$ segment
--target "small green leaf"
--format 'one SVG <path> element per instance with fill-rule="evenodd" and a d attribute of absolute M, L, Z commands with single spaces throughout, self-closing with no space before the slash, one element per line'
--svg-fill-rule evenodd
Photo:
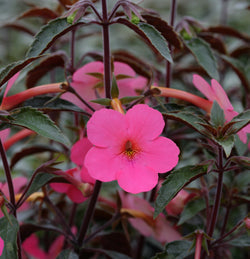
<path fill-rule="evenodd" d="M 17 61 L 12 63 L 8 65 L 2 69 L 0 71 L 0 86 L 1 86 L 5 83 L 13 76 L 22 69 L 35 60 L 40 58 L 44 56 L 43 55 L 39 55 L 35 57 L 29 57 L 23 60 Z"/>
<path fill-rule="evenodd" d="M 79 113 L 84 112 L 82 109 L 70 102 L 66 100 L 58 98 L 53 98 L 46 96 L 38 96 L 33 98 L 32 98 L 25 101 L 23 104 L 24 107 L 28 106 L 39 109 L 54 110 L 70 111 L 81 112 Z"/>
<path fill-rule="evenodd" d="M 112 105 L 111 104 L 111 99 L 107 98 L 98 98 L 100 99 L 91 100 L 91 102 L 99 104 L 106 106 Z"/>
<path fill-rule="evenodd" d="M 140 22 L 140 18 L 132 12 L 131 22 L 136 25 L 138 25 Z"/>
<path fill-rule="evenodd" d="M 193 253 L 190 249 L 192 245 L 192 243 L 191 241 L 183 240 L 177 240 L 179 241 L 174 241 L 167 244 L 165 249 L 167 253 L 168 257 L 165 258 L 167 259 L 182 259 Z"/>
<path fill-rule="evenodd" d="M 216 101 L 214 101 L 211 111 L 211 121 L 216 128 L 217 126 L 217 128 L 224 125 L 225 121 L 224 111 L 219 105 Z"/>
<path fill-rule="evenodd" d="M 221 139 L 214 139 L 216 142 L 222 146 L 224 150 L 227 157 L 229 157 L 231 153 L 233 147 L 234 147 L 235 138 L 232 134 L 231 136 L 227 136 Z"/>
<path fill-rule="evenodd" d="M 199 199 L 191 201 L 184 207 L 183 213 L 182 211 L 179 221 L 177 225 L 181 225 L 182 224 L 196 215 L 206 207 L 203 199 Z"/>
<path fill-rule="evenodd" d="M 165 251 L 163 252 L 158 253 L 154 256 L 150 258 L 153 259 L 172 259 L 173 258 L 174 259 L 174 257 L 169 256 L 167 252 Z"/>
<path fill-rule="evenodd" d="M 111 92 L 111 96 L 114 100 L 114 98 L 118 98 L 119 96 L 119 90 L 116 79 L 115 75 L 113 75 L 112 81 Z"/>
<path fill-rule="evenodd" d="M 243 235 L 238 238 L 232 240 L 226 243 L 231 245 L 233 245 L 231 246 L 242 247 L 250 247 L 250 239 L 248 235 L 247 234 Z"/>
<path fill-rule="evenodd" d="M 158 30 L 157 30 L 151 25 L 144 23 L 139 23 L 138 25 L 139 27 L 146 35 L 151 42 L 153 46 L 157 49 L 162 56 L 171 63 L 173 63 L 173 61 L 169 50 L 167 41 L 165 39 L 160 33 Z"/>
<path fill-rule="evenodd" d="M 13 225 L 10 218 L 10 215 L 5 204 L 4 203 L 1 207 L 1 210 L 5 217 L 8 221 L 10 225 Z"/>
<path fill-rule="evenodd" d="M 215 79 L 218 80 L 219 76 L 217 67 L 217 63 L 209 44 L 200 38 L 193 38 L 189 40 L 184 40 L 185 43 L 188 49 L 192 52 L 196 59 L 199 64 L 203 67 L 210 77 Z"/>
<path fill-rule="evenodd" d="M 240 130 L 246 126 L 250 123 L 250 110 L 247 110 L 243 112 L 234 117 L 230 122 L 235 122 L 231 128 L 230 128 L 229 132 L 236 133 Z"/>
<path fill-rule="evenodd" d="M 0 218 L 0 235 L 1 237 L 4 241 L 4 247 L 3 252 L 1 258 L 10 259 L 16 259 L 18 258 L 17 249 L 17 234 L 19 227 L 18 223 L 16 219 L 13 215 L 10 215 L 12 225 L 5 217 Z"/>
<path fill-rule="evenodd" d="M 58 259 L 77 259 L 80 257 L 75 253 L 74 252 L 74 251 L 67 249 L 68 250 L 64 250 L 55 258 Z"/>
<path fill-rule="evenodd" d="M 74 27 L 81 24 L 86 24 L 86 22 L 79 22 L 72 25 L 68 23 L 67 18 L 58 18 L 49 22 L 48 24 L 44 25 L 35 37 L 35 39 L 31 45 L 28 51 L 26 56 L 30 58 L 31 57 L 35 57 L 46 51 L 59 37 L 63 35 L 69 31 Z"/>
<path fill-rule="evenodd" d="M 208 123 L 204 120 L 203 120 L 199 111 L 199 110 L 193 107 L 186 107 L 173 104 L 169 105 L 161 105 L 154 107 L 154 108 L 158 110 L 164 115 L 168 118 L 171 119 L 179 121 L 183 123 L 189 127 L 192 128 L 202 134 L 204 134 L 204 128 L 201 124 L 207 124 Z"/>
<path fill-rule="evenodd" d="M 37 191 L 46 184 L 53 179 L 61 177 L 58 175 L 56 175 L 48 173 L 40 172 L 35 177 L 31 185 L 26 194 L 26 197 L 30 196 L 33 193 Z"/>
<path fill-rule="evenodd" d="M 12 115 L 8 117 L 10 120 L 9 122 L 12 124 L 25 127 L 34 131 L 40 135 L 66 145 L 67 146 L 71 145 L 69 141 L 66 137 L 61 131 L 48 116 L 44 114 L 36 109 L 28 107 L 23 107 L 25 108 L 18 109 L 14 111 L 10 114 Z"/>
<path fill-rule="evenodd" d="M 129 96 L 120 98 L 121 103 L 124 104 L 128 104 L 139 99 L 143 98 L 145 96 L 142 95 L 138 95 L 140 96 Z"/>
<path fill-rule="evenodd" d="M 77 11 L 74 12 L 70 15 L 67 17 L 67 21 L 69 24 L 73 24 L 73 23 L 75 19 L 75 17 L 77 13 Z"/>
<path fill-rule="evenodd" d="M 163 183 L 158 193 L 157 199 L 156 199 L 154 208 L 155 206 L 154 218 L 155 218 L 163 211 L 165 207 L 177 194 L 185 185 L 192 181 L 192 178 L 205 174 L 207 171 L 208 166 L 206 165 L 198 165 L 196 166 L 186 166 L 182 168 L 175 170 L 169 175 L 168 175 L 166 179 Z"/>

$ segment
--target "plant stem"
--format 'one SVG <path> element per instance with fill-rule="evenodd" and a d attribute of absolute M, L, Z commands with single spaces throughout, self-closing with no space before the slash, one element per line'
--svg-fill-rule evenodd
<path fill-rule="evenodd" d="M 220 19 L 220 23 L 221 25 L 225 25 L 227 24 L 228 12 L 228 0 L 221 0 L 221 8 Z"/>
<path fill-rule="evenodd" d="M 166 63 L 166 79 L 165 83 L 167 88 L 170 88 L 172 76 L 172 67 L 170 62 L 168 60 Z M 176 10 L 176 0 L 172 0 L 171 4 L 171 8 L 170 23 L 171 26 L 175 26 L 174 25 Z M 170 54 L 172 51 L 172 45 L 169 44 L 168 47 L 169 45 Z M 166 101 L 168 101 L 168 98 L 166 98 Z"/>
<path fill-rule="evenodd" d="M 241 227 L 244 222 L 244 220 L 242 220 L 238 222 L 230 231 L 226 233 L 218 239 L 211 243 L 211 245 L 213 245 L 220 242 L 228 236 L 235 231 L 240 227 Z"/>
<path fill-rule="evenodd" d="M 211 238 L 212 237 L 215 227 L 218 214 L 220 205 L 222 191 L 223 183 L 223 175 L 224 171 L 223 162 L 223 150 L 221 146 L 219 146 L 218 157 L 218 178 L 217 187 L 214 205 L 212 212 L 212 215 L 208 230 L 208 234 Z"/>
<path fill-rule="evenodd" d="M 17 218 L 16 211 L 15 195 L 14 188 L 11 173 L 9 165 L 7 159 L 6 153 L 3 146 L 1 139 L 0 140 L 0 152 L 2 159 L 5 173 L 9 191 L 10 201 L 11 203 L 11 207 L 13 207 L 13 215 Z M 20 237 L 20 233 L 18 230 L 17 237 L 18 256 L 19 259 L 22 259 L 21 241 Z"/>
<path fill-rule="evenodd" d="M 102 24 L 103 30 L 103 40 L 104 56 L 103 60 L 104 64 L 104 83 L 106 98 L 111 98 L 111 59 L 110 52 L 109 33 L 109 23 L 107 9 L 106 0 L 102 0 L 102 10 L 103 20 Z"/>
<path fill-rule="evenodd" d="M 7 159 L 6 153 L 3 146 L 1 139 L 0 140 L 0 152 L 3 164 L 5 174 L 8 186 L 9 192 L 10 201 L 15 209 L 13 212 L 14 216 L 16 216 L 15 196 L 14 188 L 12 178 L 10 168 Z"/>
<path fill-rule="evenodd" d="M 121 214 L 119 213 L 115 213 L 117 214 L 114 214 L 112 218 L 96 230 L 84 239 L 84 243 L 87 243 L 95 237 L 97 233 L 101 232 L 103 230 L 109 226 L 114 222 L 121 217 Z"/>
<path fill-rule="evenodd" d="M 86 212 L 85 211 L 83 222 L 79 232 L 78 240 L 78 244 L 80 248 L 82 244 L 84 239 L 90 222 L 93 216 L 95 207 L 98 197 L 101 188 L 102 182 L 97 180 L 96 181 L 94 188 L 93 193 L 90 199 Z"/>
<path fill-rule="evenodd" d="M 76 29 L 74 28 L 71 32 L 70 48 L 70 66 L 69 70 L 71 74 L 73 74 L 75 70 L 74 64 L 75 62 L 75 35 Z"/>
<path fill-rule="evenodd" d="M 201 253 L 202 241 L 203 237 L 203 233 L 198 232 L 196 238 L 195 254 L 195 255 L 194 259 L 200 259 Z"/>

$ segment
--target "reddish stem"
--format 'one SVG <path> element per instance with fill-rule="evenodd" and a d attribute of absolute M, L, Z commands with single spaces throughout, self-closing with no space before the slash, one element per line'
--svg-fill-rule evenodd
<path fill-rule="evenodd" d="M 9 110 L 15 107 L 19 104 L 28 99 L 36 96 L 51 93 L 62 93 L 66 90 L 62 88 L 62 83 L 53 83 L 55 84 L 51 84 L 43 85 L 31 88 L 24 91 L 11 96 L 7 97 L 4 98 L 0 107 L 0 110 Z"/>
<path fill-rule="evenodd" d="M 194 259 L 200 259 L 201 253 L 202 241 L 203 237 L 203 233 L 199 232 L 198 231 L 196 238 L 196 244 L 195 251 L 195 255 Z"/>

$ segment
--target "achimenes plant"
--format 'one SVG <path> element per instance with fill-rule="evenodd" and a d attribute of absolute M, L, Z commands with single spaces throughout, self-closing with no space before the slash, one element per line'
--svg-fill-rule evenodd
<path fill-rule="evenodd" d="M 0 204 L 2 212 L 0 220 L 0 252 L 1 258 L 111 258 L 222 258 L 229 258 L 240 251 L 238 247 L 248 246 L 247 231 L 250 222 L 247 213 L 247 169 L 249 165 L 248 153 L 249 110 L 239 113 L 235 111 L 224 89 L 219 83 L 219 72 L 225 76 L 227 71 L 217 71 L 217 57 L 224 66 L 229 65 L 239 77 L 247 96 L 249 92 L 248 81 L 240 60 L 235 59 L 242 53 L 238 49 L 229 56 L 224 42 L 215 34 L 229 35 L 249 43 L 249 37 L 230 28 L 223 26 L 204 28 L 198 21 L 185 17 L 174 27 L 177 1 L 172 1 L 170 25 L 154 11 L 146 9 L 132 2 L 124 0 L 117 1 L 109 13 L 106 1 L 76 1 L 60 0 L 58 9 L 32 7 L 18 19 L 40 15 L 46 23 L 37 34 L 24 59 L 8 65 L 0 71 L 1 98 L 0 113 L 1 122 L 0 149 L 6 181 L 0 184 Z M 129 27 L 140 38 L 154 54 L 158 69 L 151 62 L 147 62 L 125 50 L 111 51 L 109 34 L 113 24 Z M 85 27 L 100 28 L 102 35 L 102 51 L 84 52 L 84 47 L 77 44 L 82 37 L 93 36 L 95 31 L 81 35 Z M 36 153 L 40 155 L 35 164 L 36 170 L 26 169 L 25 176 L 14 177 L 16 164 L 21 160 Z M 193 73 L 193 84 L 207 99 L 197 96 L 183 75 Z M 25 72 L 27 89 L 19 92 L 20 76 Z M 184 83 L 185 90 L 173 89 L 171 82 L 176 79 Z M 179 66 L 188 55 L 194 57 L 195 65 Z M 65 43 L 65 35 L 69 37 L 69 53 L 61 50 Z M 39 85 L 39 79 L 45 79 L 48 74 L 50 78 L 47 84 Z M 65 82 L 55 82 L 60 70 Z M 22 150 L 15 151 L 16 143 L 21 140 Z M 6 96 L 13 87 L 18 93 Z M 76 51 L 82 55 L 76 62 Z M 204 78 L 211 78 L 211 86 Z M 29 143 L 22 141 L 28 137 Z"/>

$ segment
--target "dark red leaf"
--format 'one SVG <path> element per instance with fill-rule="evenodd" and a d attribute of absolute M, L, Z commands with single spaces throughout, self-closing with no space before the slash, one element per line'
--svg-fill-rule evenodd
<path fill-rule="evenodd" d="M 20 15 L 18 18 L 19 19 L 31 17 L 40 17 L 46 19 L 44 20 L 49 20 L 54 19 L 58 17 L 58 14 L 52 10 L 47 8 L 42 8 L 34 7 L 36 8 L 32 8 Z"/>
<path fill-rule="evenodd" d="M 208 32 L 216 33 L 221 35 L 235 37 L 247 42 L 250 43 L 250 37 L 248 35 L 241 33 L 237 30 L 231 27 L 227 26 L 213 26 L 208 28 L 203 30 L 203 31 Z"/>
<path fill-rule="evenodd" d="M 26 84 L 27 88 L 31 88 L 31 87 L 35 86 L 39 79 L 40 79 L 46 74 L 50 71 L 57 67 L 64 67 L 66 56 L 64 53 L 65 52 L 57 52 L 50 55 L 50 56 L 44 59 L 36 66 L 31 70 L 28 73 L 26 79 Z"/>
<path fill-rule="evenodd" d="M 182 47 L 182 42 L 178 35 L 174 30 L 172 26 L 168 25 L 168 23 L 159 17 L 147 14 L 143 14 L 142 16 L 147 22 L 149 24 L 153 25 L 162 35 L 170 44 L 174 46 L 178 49 L 181 49 Z"/>

